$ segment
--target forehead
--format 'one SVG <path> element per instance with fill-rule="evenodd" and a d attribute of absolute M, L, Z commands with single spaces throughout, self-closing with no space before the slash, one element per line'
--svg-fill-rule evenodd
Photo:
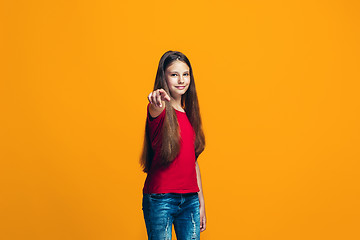
<path fill-rule="evenodd" d="M 170 72 L 175 71 L 181 72 L 188 71 L 189 71 L 189 69 L 188 65 L 184 62 L 177 60 L 173 62 L 167 67 L 166 71 Z"/>

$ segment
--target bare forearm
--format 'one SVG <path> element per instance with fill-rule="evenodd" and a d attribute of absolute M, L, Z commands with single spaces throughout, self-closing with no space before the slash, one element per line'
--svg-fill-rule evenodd
<path fill-rule="evenodd" d="M 202 186 L 201 175 L 199 165 L 197 161 L 196 162 L 196 168 L 197 180 L 198 186 L 200 190 L 198 193 L 200 205 L 204 206 L 205 205 L 203 191 Z"/>
<path fill-rule="evenodd" d="M 199 196 L 200 210 L 199 208 L 200 214 L 200 230 L 201 232 L 205 231 L 206 227 L 206 218 L 205 205 L 203 192 L 202 185 L 200 170 L 197 160 L 196 162 L 196 167 L 197 181 L 199 189 L 198 196 Z"/>

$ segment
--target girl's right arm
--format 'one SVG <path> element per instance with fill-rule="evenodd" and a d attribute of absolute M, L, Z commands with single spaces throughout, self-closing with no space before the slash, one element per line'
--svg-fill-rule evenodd
<path fill-rule="evenodd" d="M 149 102 L 151 103 L 149 107 L 149 112 L 152 117 L 155 118 L 160 115 L 160 113 L 164 110 L 165 106 L 165 104 L 164 100 L 170 102 L 170 98 L 164 89 L 157 89 L 149 94 L 148 97 Z"/>

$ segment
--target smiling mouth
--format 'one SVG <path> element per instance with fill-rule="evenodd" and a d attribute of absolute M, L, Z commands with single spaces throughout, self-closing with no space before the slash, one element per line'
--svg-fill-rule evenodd
<path fill-rule="evenodd" d="M 176 88 L 182 89 L 186 87 L 184 86 L 176 86 Z"/>

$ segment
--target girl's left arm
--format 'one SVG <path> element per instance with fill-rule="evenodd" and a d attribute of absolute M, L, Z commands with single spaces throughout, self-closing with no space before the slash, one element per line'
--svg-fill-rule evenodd
<path fill-rule="evenodd" d="M 198 193 L 200 205 L 200 231 L 203 232 L 206 228 L 206 220 L 205 205 L 204 198 L 203 194 L 201 177 L 199 165 L 197 161 L 196 162 L 196 168 L 197 180 L 198 186 L 200 190 Z"/>

